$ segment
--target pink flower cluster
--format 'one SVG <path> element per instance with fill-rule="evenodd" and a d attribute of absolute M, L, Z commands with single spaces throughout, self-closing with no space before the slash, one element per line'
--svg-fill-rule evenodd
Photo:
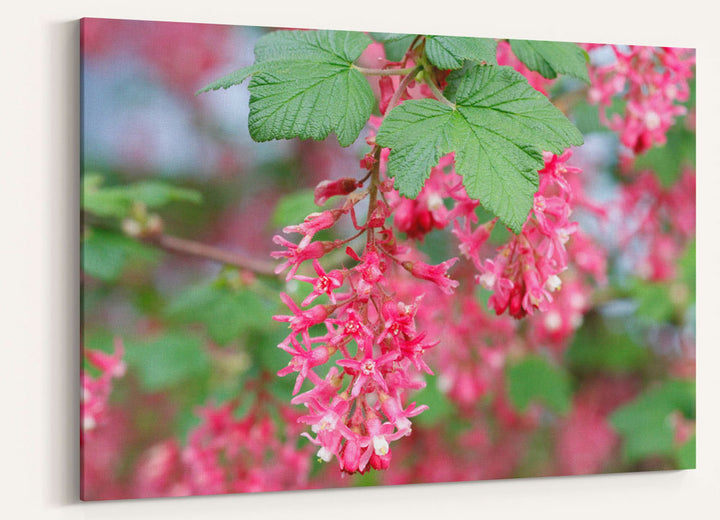
<path fill-rule="evenodd" d="M 573 152 L 566 150 L 561 156 L 545 153 L 545 167 L 539 171 L 540 181 L 539 190 L 535 195 L 533 208 L 521 232 L 499 248 L 492 259 L 486 258 L 490 252 L 486 246 L 498 219 L 480 223 L 476 210 L 480 204 L 468 196 L 462 184 L 462 178 L 453 170 L 453 155 L 442 157 L 438 166 L 434 168 L 419 195 L 413 200 L 402 197 L 393 192 L 387 196 L 395 215 L 395 226 L 410 238 L 422 240 L 432 229 L 443 229 L 452 223 L 462 256 L 471 261 L 479 273 L 475 281 L 493 292 L 489 303 L 498 315 L 507 311 L 518 319 L 537 310 L 545 311 L 553 300 L 552 293 L 558 290 L 562 284 L 559 274 L 567 268 L 569 259 L 567 249 L 568 240 L 577 230 L 577 223 L 569 221 L 577 191 L 584 206 L 592 206 L 585 197 L 576 176 L 582 170 L 567 164 Z M 587 256 L 586 260 L 597 268 L 604 269 L 604 259 L 599 262 Z M 448 199 L 454 203 L 450 209 L 445 205 Z"/>
<path fill-rule="evenodd" d="M 385 201 L 392 189 L 392 182 L 379 180 L 379 170 L 375 170 L 375 176 L 368 190 L 354 191 L 347 179 L 320 183 L 316 190 L 316 200 L 320 201 L 336 195 L 345 196 L 345 202 L 338 208 L 309 215 L 302 224 L 285 228 L 283 232 L 303 235 L 298 245 L 277 235 L 274 240 L 286 249 L 273 253 L 274 257 L 284 259 L 278 270 L 288 269 L 287 278 L 310 284 L 311 292 L 299 305 L 286 293 L 280 295 L 292 314 L 273 317 L 288 324 L 291 332 L 279 346 L 293 357 L 288 366 L 278 373 L 282 376 L 297 373 L 292 403 L 305 405 L 307 413 L 298 420 L 310 426 L 312 434 L 305 434 L 318 448 L 318 458 L 327 462 L 335 458 L 344 472 L 350 473 L 387 468 L 392 455 L 390 443 L 411 433 L 411 417 L 422 412 L 427 406 L 404 405 L 406 392 L 425 386 L 413 371 L 432 373 L 422 358 L 425 350 L 437 344 L 415 329 L 415 316 L 423 296 L 404 302 L 394 294 L 388 277 L 403 269 L 415 278 L 433 282 L 444 292 L 451 293 L 458 284 L 449 278 L 447 272 L 457 259 L 433 265 L 414 259 L 408 249 L 397 242 L 388 220 L 393 210 Z M 345 240 L 313 241 L 316 232 L 334 226 L 340 218 L 348 214 L 357 233 Z M 326 254 L 346 246 L 344 260 L 336 268 L 326 270 L 320 261 Z M 367 199 L 369 207 L 365 223 L 360 225 L 355 211 L 358 203 Z M 366 234 L 365 250 L 360 254 L 346 244 Z M 297 270 L 307 261 L 312 263 L 314 275 L 299 275 Z M 366 157 L 362 163 L 372 171 L 378 167 L 377 158 Z M 313 386 L 298 395 L 306 380 Z"/>
<path fill-rule="evenodd" d="M 532 346 L 550 348 L 559 355 L 563 353 L 569 341 L 583 322 L 584 315 L 591 307 L 591 287 L 578 277 L 574 271 L 567 270 L 563 276 L 563 290 L 557 293 L 545 312 L 536 314 L 529 318 L 528 339 Z"/>
<path fill-rule="evenodd" d="M 601 110 L 601 118 L 608 127 L 617 132 L 630 157 L 644 153 L 652 147 L 665 144 L 667 131 L 675 123 L 675 117 L 686 114 L 686 108 L 680 104 L 689 99 L 689 81 L 692 77 L 695 60 L 694 51 L 688 49 L 635 46 L 624 47 L 610 46 L 616 58 L 615 62 L 605 65 L 590 67 L 591 87 L 588 94 L 590 102 L 605 107 L 605 111 Z M 607 115 L 607 108 L 611 106 L 614 99 L 620 95 L 626 104 L 623 114 Z"/>
<path fill-rule="evenodd" d="M 388 199 L 394 210 L 394 223 L 398 230 L 405 233 L 409 239 L 423 240 L 426 234 L 435 229 L 444 229 L 453 219 L 454 213 L 447 209 L 444 200 L 457 191 L 457 198 L 467 199 L 460 176 L 453 173 L 449 174 L 444 173 L 453 166 L 453 155 L 448 155 L 441 158 L 438 165 L 432 169 L 430 177 L 425 183 L 422 190 L 414 200 L 400 196 L 396 190 L 388 194 Z"/>
<path fill-rule="evenodd" d="M 620 248 L 630 252 L 639 252 L 639 259 L 635 264 L 637 272 L 641 277 L 653 281 L 671 280 L 676 277 L 677 261 L 694 235 L 696 214 L 696 197 L 695 174 L 693 170 L 686 169 L 676 183 L 668 188 L 663 188 L 655 174 L 650 171 L 640 172 L 634 181 L 623 186 L 618 206 L 624 224 L 620 238 Z"/>
<path fill-rule="evenodd" d="M 283 407 L 279 410 L 287 430 L 280 429 L 270 415 L 256 407 L 242 418 L 235 418 L 237 403 L 232 401 L 220 406 L 206 406 L 198 410 L 202 423 L 190 432 L 187 445 L 182 450 L 174 439 L 155 444 L 140 457 L 134 476 L 135 496 L 146 497 L 202 495 L 248 492 L 274 491 L 307 488 L 310 467 L 307 450 L 297 448 L 293 424 L 298 414 Z"/>
<path fill-rule="evenodd" d="M 537 310 L 545 311 L 553 300 L 552 293 L 561 288 L 560 274 L 568 266 L 567 242 L 577 228 L 577 224 L 570 221 L 572 190 L 565 177 L 568 173 L 578 173 L 579 169 L 566 165 L 572 151 L 568 150 L 559 156 L 545 153 L 545 166 L 540 172 L 540 187 L 535 195 L 533 208 L 520 234 L 516 235 L 498 249 L 494 259 L 485 259 L 482 248 L 496 223 L 496 219 L 473 228 L 477 220 L 471 200 L 457 208 L 455 214 L 463 217 L 463 225 L 456 223 L 454 232 L 460 243 L 460 250 L 465 257 L 472 261 L 479 273 L 475 281 L 493 292 L 488 303 L 498 315 L 508 311 L 510 315 L 518 319 Z"/>
<path fill-rule="evenodd" d="M 588 235 L 577 229 L 567 245 L 568 267 L 560 276 L 562 283 L 562 290 L 557 292 L 543 313 L 537 313 L 529 317 L 526 337 L 529 344 L 533 349 L 548 349 L 555 354 L 557 359 L 561 359 L 576 330 L 583 324 L 584 315 L 593 307 L 592 296 L 594 286 L 603 285 L 607 282 L 607 251 L 599 246 Z M 594 215 L 604 219 L 604 213 Z"/>
<path fill-rule="evenodd" d="M 124 349 L 121 339 L 115 338 L 113 355 L 104 352 L 85 349 L 85 355 L 90 365 L 100 371 L 100 375 L 95 378 L 83 371 L 82 375 L 81 411 L 82 431 L 84 435 L 93 431 L 103 422 L 108 410 L 108 402 L 112 389 L 112 380 L 123 376 L 126 370 L 126 366 L 122 359 L 124 354 Z"/>
<path fill-rule="evenodd" d="M 438 388 L 463 409 L 475 407 L 482 399 L 497 392 L 502 388 L 507 355 L 511 348 L 517 344 L 515 319 L 505 316 L 494 316 L 483 310 L 476 296 L 471 291 L 456 298 L 437 296 L 440 300 L 430 310 L 434 315 L 427 313 L 422 322 L 436 337 L 442 337 L 442 346 L 434 351 L 438 374 Z"/>

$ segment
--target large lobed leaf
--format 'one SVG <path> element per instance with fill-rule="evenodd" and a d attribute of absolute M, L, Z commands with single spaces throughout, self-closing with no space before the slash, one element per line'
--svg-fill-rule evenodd
<path fill-rule="evenodd" d="M 455 151 L 456 169 L 462 176 L 468 195 L 479 200 L 485 208 L 497 215 L 514 232 L 519 233 L 532 206 L 534 194 L 538 187 L 538 170 L 543 167 L 542 149 L 559 154 L 566 148 L 583 142 L 582 135 L 548 99 L 530 86 L 523 76 L 508 67 L 476 65 L 453 73 L 449 79 L 448 93 L 455 102 L 454 107 L 433 99 L 410 100 L 395 108 L 387 115 L 376 136 L 376 143 L 392 149 L 388 162 L 388 173 L 396 178 L 396 186 L 402 195 L 415 198 L 441 156 Z"/>
<path fill-rule="evenodd" d="M 334 131 L 341 146 L 348 146 L 356 139 L 369 118 L 374 102 L 374 96 L 368 81 L 352 64 L 373 40 L 363 33 L 340 31 L 277 31 L 260 38 L 255 47 L 256 61 L 254 65 L 234 72 L 210 84 L 199 92 L 231 87 L 252 76 L 249 86 L 250 96 L 249 130 L 252 138 L 257 141 L 294 138 L 322 140 Z"/>

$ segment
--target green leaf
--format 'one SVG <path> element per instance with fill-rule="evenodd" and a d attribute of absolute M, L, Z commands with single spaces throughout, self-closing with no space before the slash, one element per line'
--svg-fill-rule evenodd
<path fill-rule="evenodd" d="M 411 37 L 411 39 L 414 35 L 402 33 L 395 33 L 373 32 L 369 32 L 370 36 L 376 41 L 380 43 L 385 43 L 398 41 L 404 39 Z"/>
<path fill-rule="evenodd" d="M 646 366 L 650 359 L 650 352 L 626 333 L 607 327 L 597 315 L 588 315 L 583 325 L 574 336 L 572 344 L 565 354 L 565 360 L 573 369 L 582 372 L 597 372 L 626 373 L 635 371 Z"/>
<path fill-rule="evenodd" d="M 696 437 L 694 434 L 690 439 L 679 448 L 676 455 L 676 462 L 678 469 L 696 469 Z"/>
<path fill-rule="evenodd" d="M 462 67 L 466 59 L 480 63 L 484 62 L 491 64 L 496 64 L 496 40 L 489 38 L 457 37 L 449 36 L 434 36 L 430 35 L 426 37 L 425 50 L 426 56 L 432 64 L 442 69 L 458 69 Z"/>
<path fill-rule="evenodd" d="M 456 171 L 463 176 L 463 182 L 470 197 L 477 199 L 515 232 L 519 233 L 532 206 L 534 193 L 538 190 L 538 170 L 544 166 L 542 149 L 559 154 L 567 147 L 583 144 L 582 135 L 548 99 L 529 85 L 523 76 L 508 67 L 487 65 L 468 68 L 451 74 L 453 100 L 457 103 L 453 107 L 432 99 L 410 100 L 394 108 L 385 118 L 376 137 L 377 144 L 392 149 L 388 162 L 388 170 L 401 194 L 413 198 L 418 195 L 431 170 L 443 155 L 455 152 Z"/>
<path fill-rule="evenodd" d="M 545 359 L 537 356 L 529 357 L 514 365 L 509 366 L 506 372 L 509 399 L 513 406 L 520 412 L 525 412 L 532 402 L 540 402 L 557 412 L 564 414 L 569 411 L 571 402 L 571 391 L 569 379 L 566 373 L 558 367 L 552 365 Z"/>
<path fill-rule="evenodd" d="M 202 202 L 202 195 L 197 191 L 178 187 L 158 181 L 145 181 L 123 186 L 102 187 L 103 178 L 96 174 L 87 174 L 83 180 L 83 190 L 82 203 L 83 209 L 98 216 L 122 218 L 128 216 L 134 203 L 141 203 L 150 208 L 162 207 L 174 201 L 197 203 Z"/>
<path fill-rule="evenodd" d="M 284 227 L 300 223 L 311 213 L 322 210 L 314 202 L 314 190 L 299 190 L 299 191 L 283 196 L 278 202 L 271 218 L 271 223 L 277 227 Z"/>
<path fill-rule="evenodd" d="M 383 43 L 385 50 L 386 59 L 393 62 L 400 62 L 403 58 L 416 37 L 416 35 L 411 34 L 389 33 L 370 33 L 373 39 L 378 42 Z"/>
<path fill-rule="evenodd" d="M 199 191 L 178 187 L 157 181 L 147 181 L 131 185 L 128 190 L 129 197 L 134 201 L 142 202 L 149 208 L 161 207 L 175 201 L 184 202 L 188 202 L 198 204 L 202 202 L 202 196 Z"/>
<path fill-rule="evenodd" d="M 456 411 L 453 404 L 444 393 L 441 392 L 437 385 L 436 377 L 428 377 L 427 386 L 416 393 L 412 395 L 411 401 L 415 401 L 419 405 L 427 405 L 429 408 L 417 416 L 413 421 L 422 426 L 434 426 L 439 424 L 450 417 L 456 416 Z"/>
<path fill-rule="evenodd" d="M 672 414 L 678 412 L 687 418 L 695 418 L 695 385 L 693 381 L 677 380 L 670 380 L 657 387 L 647 390 L 632 402 L 621 407 L 611 415 L 610 420 L 613 426 L 623 438 L 622 454 L 626 461 L 632 463 L 639 461 L 649 456 L 673 456 L 675 448 Z"/>
<path fill-rule="evenodd" d="M 687 286 L 689 293 L 689 300 L 694 303 L 696 298 L 696 241 L 694 238 L 688 246 L 686 251 L 680 259 L 679 258 L 678 267 L 680 272 L 679 279 L 682 282 Z"/>
<path fill-rule="evenodd" d="M 375 99 L 368 81 L 352 64 L 373 40 L 363 33 L 340 31 L 277 31 L 263 36 L 255 46 L 255 64 L 226 76 L 202 89 L 198 93 L 237 85 L 252 75 L 249 86 L 250 98 L 249 130 L 252 138 L 257 141 L 294 138 L 322 140 L 334 131 L 341 146 L 349 146 L 357 137 L 369 118 Z"/>
<path fill-rule="evenodd" d="M 670 287 L 668 283 L 654 282 L 638 279 L 633 279 L 630 288 L 630 293 L 637 303 L 637 307 L 636 311 L 637 315 L 658 323 L 670 321 L 675 311 L 675 307 L 670 295 Z"/>
<path fill-rule="evenodd" d="M 102 189 L 103 177 L 98 174 L 86 174 L 83 178 L 81 205 L 84 210 L 102 217 L 116 217 L 120 218 L 124 217 L 128 214 L 130 207 L 126 196 L 114 190 Z"/>
<path fill-rule="evenodd" d="M 196 95 L 211 91 L 223 89 L 227 89 L 233 86 L 238 85 L 258 71 L 262 70 L 262 67 L 254 66 L 248 66 L 232 72 L 207 85 L 196 92 Z"/>
<path fill-rule="evenodd" d="M 523 40 L 510 40 L 511 49 L 516 56 L 531 70 L 539 72 L 542 76 L 549 79 L 556 78 L 558 74 L 568 75 L 589 83 L 589 78 L 587 68 L 588 56 L 577 44 L 566 42 L 558 42 Z"/>
<path fill-rule="evenodd" d="M 268 327 L 275 323 L 271 321 L 272 309 L 255 293 L 248 289 L 237 289 L 213 283 L 190 287 L 174 298 L 165 314 L 171 319 L 186 323 L 199 323 L 204 325 L 210 338 L 219 345 L 226 345 L 252 329 Z"/>
<path fill-rule="evenodd" d="M 686 167 L 694 168 L 696 161 L 696 143 L 695 134 L 684 127 L 682 123 L 677 123 L 668 131 L 666 143 L 662 146 L 656 146 L 636 158 L 636 169 L 652 169 L 664 187 L 668 188 L 677 182 Z"/>
<path fill-rule="evenodd" d="M 88 229 L 82 243 L 82 268 L 88 274 L 96 278 L 106 281 L 114 281 L 120 276 L 128 263 L 133 260 L 137 260 L 145 262 L 154 262 L 158 257 L 157 252 L 119 233 L 96 229 Z"/>
<path fill-rule="evenodd" d="M 157 338 L 142 342 L 125 342 L 126 352 L 126 359 L 130 371 L 137 375 L 144 389 L 149 392 L 161 391 L 177 385 L 191 378 L 204 377 L 209 376 L 210 366 L 209 359 L 199 338 L 183 332 L 168 332 Z"/>

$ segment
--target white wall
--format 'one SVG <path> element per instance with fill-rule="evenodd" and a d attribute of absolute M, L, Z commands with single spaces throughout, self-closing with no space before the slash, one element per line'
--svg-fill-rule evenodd
<path fill-rule="evenodd" d="M 367 518 L 371 515 L 417 518 L 484 517 L 491 518 L 646 518 L 716 518 L 720 491 L 720 336 L 717 325 L 720 252 L 719 235 L 720 163 L 718 149 L 720 58 L 716 8 L 701 0 L 675 1 L 583 0 L 427 1 L 362 0 L 354 3 L 325 0 L 256 0 L 207 0 L 188 2 L 161 0 L 86 1 L 78 0 L 42 1 L 16 0 L 2 7 L 2 100 L 0 152 L 1 269 L 0 416 L 0 518 L 145 518 L 182 520 L 192 518 Z M 77 415 L 75 401 L 78 338 L 77 111 L 76 19 L 84 16 L 411 32 L 685 46 L 698 47 L 698 234 L 698 470 L 691 471 L 349 490 L 85 504 L 77 502 Z"/>

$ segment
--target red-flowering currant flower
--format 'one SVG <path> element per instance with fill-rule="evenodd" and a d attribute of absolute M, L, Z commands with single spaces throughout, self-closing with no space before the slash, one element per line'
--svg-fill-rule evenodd
<path fill-rule="evenodd" d="M 334 290 L 342 286 L 344 278 L 342 272 L 337 270 L 331 271 L 329 274 L 325 272 L 318 260 L 314 258 L 313 266 L 318 276 L 317 278 L 313 278 L 299 275 L 295 275 L 295 279 L 313 284 L 313 290 L 300 305 L 307 306 L 319 296 L 324 294 L 328 295 L 332 303 L 336 303 Z"/>
<path fill-rule="evenodd" d="M 458 258 L 454 258 L 437 265 L 429 265 L 421 261 L 414 261 L 416 262 L 407 261 L 403 263 L 403 267 L 411 273 L 415 277 L 433 282 L 439 286 L 444 293 L 448 294 L 452 294 L 459 284 L 457 281 L 450 279 L 447 273 L 448 269 L 454 265 Z"/>
<path fill-rule="evenodd" d="M 338 365 L 348 369 L 350 374 L 355 376 L 355 381 L 351 393 L 351 397 L 357 397 L 365 385 L 367 381 L 371 381 L 381 389 L 387 392 L 388 388 L 381 372 L 382 368 L 390 364 L 400 356 L 400 353 L 396 351 L 391 351 L 377 358 L 373 356 L 372 349 L 372 345 L 366 343 L 365 347 L 361 349 L 365 352 L 365 356 L 361 359 L 346 359 L 338 361 Z"/>
<path fill-rule="evenodd" d="M 320 182 L 315 188 L 314 195 L 315 204 L 322 207 L 329 199 L 335 196 L 348 195 L 357 189 L 358 185 L 356 179 L 346 177 L 333 181 L 328 180 Z"/>

